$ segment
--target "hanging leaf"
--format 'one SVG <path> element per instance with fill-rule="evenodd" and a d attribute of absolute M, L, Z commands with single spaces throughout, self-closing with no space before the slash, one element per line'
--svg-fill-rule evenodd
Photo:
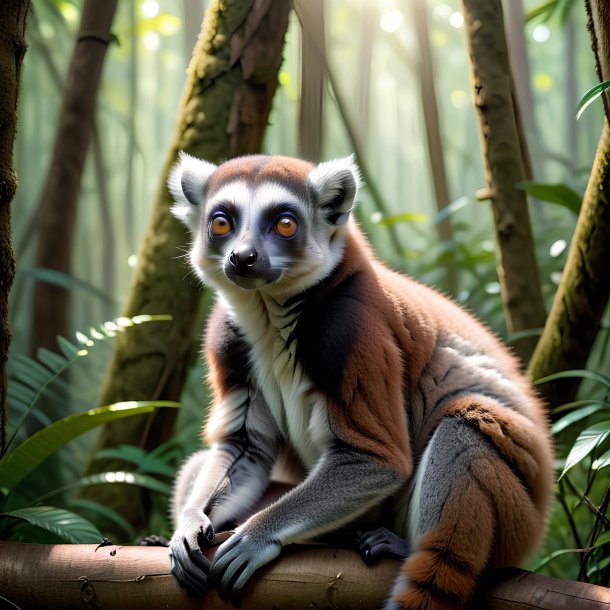
<path fill-rule="evenodd" d="M 588 428 L 581 432 L 570 451 L 566 459 L 565 466 L 559 478 L 563 477 L 566 472 L 585 458 L 602 443 L 607 439 L 610 434 L 610 421 L 605 421 Z"/>
<path fill-rule="evenodd" d="M 69 501 L 70 506 L 76 510 L 80 514 L 85 514 L 90 513 L 96 517 L 95 521 L 98 522 L 105 520 L 112 523 L 120 530 L 124 532 L 123 539 L 132 540 L 136 537 L 135 531 L 131 525 L 125 518 L 115 511 L 106 506 L 94 501 L 78 497 L 71 497 Z"/>
<path fill-rule="evenodd" d="M 583 113 L 586 108 L 598 98 L 600 97 L 602 93 L 610 87 L 610 80 L 606 80 L 596 85 L 587 91 L 583 97 L 580 101 L 577 108 L 576 119 L 578 120 Z"/>
<path fill-rule="evenodd" d="M 591 415 L 604 409 L 606 405 L 599 401 L 578 401 L 581 403 L 585 403 L 586 405 L 571 412 L 559 419 L 553 424 L 552 429 L 553 434 L 557 434 L 577 422 Z"/>
<path fill-rule="evenodd" d="M 609 466 L 610 466 L 610 449 L 602 455 L 593 462 L 592 467 L 595 470 L 600 470 Z"/>
<path fill-rule="evenodd" d="M 425 214 L 419 213 L 403 213 L 401 214 L 384 217 L 383 216 L 379 217 L 376 216 L 372 219 L 375 224 L 387 226 L 393 225 L 399 223 L 418 223 L 425 222 L 427 218 Z"/>
<path fill-rule="evenodd" d="M 138 486 L 144 488 L 157 492 L 167 496 L 171 495 L 171 486 L 153 477 L 139 473 L 126 471 L 109 471 L 85 476 L 44 494 L 36 499 L 34 503 L 46 502 L 49 498 L 70 491 L 77 490 L 96 485 L 105 484 L 122 484 Z"/>
<path fill-rule="evenodd" d="M 574 377 L 585 378 L 598 382 L 604 385 L 610 390 L 610 377 L 596 372 L 584 369 L 580 369 L 576 370 L 563 371 L 546 376 L 535 380 L 533 385 L 538 385 L 554 380 Z"/>
<path fill-rule="evenodd" d="M 566 208 L 578 216 L 580 211 L 582 200 L 582 196 L 568 186 L 563 184 L 549 184 L 530 182 L 522 182 L 515 185 L 519 188 L 526 191 L 528 195 L 544 201 L 556 204 Z"/>
<path fill-rule="evenodd" d="M 178 407 L 179 403 L 171 401 L 133 401 L 116 403 L 66 417 L 35 433 L 7 454 L 0 460 L 0 480 L 8 492 L 12 489 L 50 455 L 76 437 L 102 424 L 134 415 L 151 412 L 160 407 Z"/>
<path fill-rule="evenodd" d="M 102 539 L 102 535 L 96 527 L 84 518 L 70 511 L 50 506 L 40 506 L 17 509 L 0 514 L 0 517 L 6 517 L 23 520 L 52 533 L 69 543 L 78 544 L 97 543 Z"/>

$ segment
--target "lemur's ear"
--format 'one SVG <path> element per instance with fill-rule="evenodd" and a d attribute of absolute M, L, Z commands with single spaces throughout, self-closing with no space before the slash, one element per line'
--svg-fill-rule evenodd
<path fill-rule="evenodd" d="M 355 163 L 353 155 L 347 157 L 321 163 L 309 173 L 306 180 L 314 195 L 316 203 L 326 214 L 327 219 L 331 224 L 338 225 L 345 224 L 354 205 L 361 182 L 359 169 Z"/>
<path fill-rule="evenodd" d="M 171 170 L 168 179 L 168 189 L 175 201 L 171 209 L 172 214 L 187 226 L 193 232 L 197 230 L 200 214 L 205 192 L 205 188 L 209 178 L 217 166 L 189 155 L 181 151 L 179 155 L 178 160 Z"/>

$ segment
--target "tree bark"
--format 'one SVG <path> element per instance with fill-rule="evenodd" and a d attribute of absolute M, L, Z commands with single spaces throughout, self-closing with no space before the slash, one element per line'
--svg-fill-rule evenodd
<path fill-rule="evenodd" d="M 8 320 L 8 297 L 14 279 L 16 263 L 12 245 L 11 220 L 11 212 L 10 205 L 18 186 L 17 178 L 13 162 L 13 147 L 16 133 L 18 97 L 22 63 L 26 50 L 25 34 L 26 22 L 30 4 L 29 0 L 10 0 L 4 3 L 0 25 L 0 113 L 0 456 L 4 453 L 6 445 L 7 403 L 6 365 L 11 336 Z"/>
<path fill-rule="evenodd" d="M 300 93 L 299 132 L 298 143 L 300 156 L 317 164 L 321 159 L 323 132 L 323 113 L 326 73 L 325 69 L 326 59 L 324 4 L 324 0 L 304 0 L 295 2 L 295 6 L 301 26 L 301 72 Z"/>
<path fill-rule="evenodd" d="M 584 368 L 599 330 L 602 316 L 608 304 L 610 289 L 610 174 L 610 110 L 605 102 L 606 116 L 602 133 L 563 272 L 544 331 L 529 366 L 528 374 L 534 380 L 562 371 Z M 599 78 L 603 80 L 610 79 L 610 9 L 604 1 L 588 0 L 586 4 L 590 19 L 589 25 Z M 557 380 L 541 385 L 539 389 L 552 408 L 573 401 L 581 379 L 575 377 Z"/>
<path fill-rule="evenodd" d="M 98 548 L 94 545 L 48 545 L 0 542 L 0 595 L 25 610 L 97 608 L 164 610 L 179 609 L 226 610 L 227 606 L 213 590 L 202 598 L 189 597 L 171 574 L 167 548 L 151 547 L 107 546 Z M 286 610 L 309 608 L 332 608 L 336 610 L 375 610 L 387 596 L 400 566 L 400 561 L 386 559 L 371 567 L 366 566 L 355 551 L 322 547 L 295 546 L 284 550 L 281 557 L 256 573 L 244 590 L 241 606 L 242 610 L 257 610 L 261 608 L 279 608 Z M 516 569 L 494 571 L 481 588 L 481 593 L 473 607 L 497 610 L 514 610 L 518 608 L 557 610 L 576 607 L 580 610 L 610 610 L 610 590 L 599 586 L 547 577 Z"/>
<path fill-rule="evenodd" d="M 190 243 L 184 227 L 170 213 L 171 199 L 166 186 L 167 176 L 180 150 L 216 163 L 233 156 L 260 151 L 277 81 L 290 6 L 289 0 L 244 1 L 240 0 L 218 0 L 209 7 L 187 74 L 187 80 L 174 134 L 161 175 L 150 223 L 138 256 L 138 265 L 130 289 L 124 315 L 155 313 L 172 314 L 173 322 L 148 324 L 143 333 L 139 328 L 115 338 L 113 355 L 100 396 L 100 404 L 107 404 L 124 400 L 167 399 L 178 401 L 193 353 L 194 328 L 202 292 L 188 273 L 183 259 L 177 255 Z M 134 417 L 118 425 L 108 424 L 102 429 L 99 447 L 134 444 L 152 448 L 168 438 L 175 414 L 160 412 L 154 419 Z M 123 489 L 100 487 L 87 493 L 118 511 L 138 529 L 146 524 L 142 500 L 137 489 L 131 495 Z M 90 465 L 90 472 L 107 467 L 107 462 Z"/>
<path fill-rule="evenodd" d="M 540 288 L 526 196 L 516 185 L 526 179 L 516 120 L 515 103 L 511 90 L 511 76 L 500 0 L 462 0 L 468 51 L 470 55 L 474 103 L 478 119 L 479 131 L 485 164 L 485 173 L 488 188 L 483 197 L 491 200 L 495 227 L 498 274 L 508 334 L 544 327 L 545 311 Z M 536 343 L 536 336 L 530 336 L 514 342 L 514 346 L 524 363 L 528 361 Z"/>
<path fill-rule="evenodd" d="M 72 251 L 81 181 L 86 155 L 92 137 L 97 96 L 105 55 L 112 38 L 110 30 L 117 2 L 113 0 L 102 2 L 94 0 L 85 0 L 62 101 L 53 153 L 41 199 L 38 223 L 38 245 L 35 265 L 40 268 L 48 268 L 70 274 Z M 44 282 L 37 282 L 34 287 L 31 344 L 33 354 L 40 347 L 56 350 L 56 335 L 64 336 L 68 333 L 70 295 L 67 290 Z"/>
<path fill-rule="evenodd" d="M 419 60 L 418 73 L 420 84 L 420 97 L 425 129 L 429 161 L 436 202 L 436 207 L 438 214 L 442 212 L 450 202 L 449 187 L 446 173 L 437 99 L 435 87 L 434 67 L 428 29 L 427 5 L 419 0 L 411 0 L 411 6 L 413 21 L 419 44 Z M 456 295 L 458 279 L 456 265 L 448 264 L 446 272 L 444 288 L 451 294 Z M 451 242 L 453 238 L 453 232 L 450 218 L 446 217 L 437 223 L 438 237 L 441 242 Z"/>

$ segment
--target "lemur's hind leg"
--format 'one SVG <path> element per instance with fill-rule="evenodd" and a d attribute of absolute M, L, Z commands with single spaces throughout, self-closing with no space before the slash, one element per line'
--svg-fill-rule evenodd
<path fill-rule="evenodd" d="M 414 547 L 413 552 L 405 562 L 386 608 L 393 610 L 400 608 L 412 610 L 457 610 L 464 608 L 484 568 L 517 563 L 522 560 L 539 536 L 542 520 L 527 490 L 519 477 L 506 462 L 492 441 L 473 424 L 458 416 L 444 418 L 431 438 L 417 470 L 409 516 L 410 536 Z"/>

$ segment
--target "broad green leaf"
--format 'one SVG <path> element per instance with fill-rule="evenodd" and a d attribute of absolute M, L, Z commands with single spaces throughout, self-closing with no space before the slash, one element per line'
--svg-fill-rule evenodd
<path fill-rule="evenodd" d="M 563 184 L 549 184 L 530 182 L 522 182 L 515 185 L 520 189 L 525 190 L 527 194 L 538 199 L 559 205 L 568 209 L 578 216 L 582 201 L 582 196 L 568 186 Z"/>
<path fill-rule="evenodd" d="M 561 549 L 551 553 L 540 560 L 534 567 L 534 571 L 538 571 L 547 564 L 554 559 L 560 556 L 568 554 L 582 553 L 582 549 Z"/>
<path fill-rule="evenodd" d="M 602 455 L 593 462 L 592 467 L 595 470 L 600 470 L 609 466 L 610 466 L 610 449 Z"/>
<path fill-rule="evenodd" d="M 602 534 L 598 536 L 594 543 L 593 548 L 596 548 L 606 544 L 610 543 L 610 531 L 607 531 Z"/>
<path fill-rule="evenodd" d="M 117 447 L 110 447 L 99 450 L 96 454 L 96 459 L 114 459 L 129 462 L 137 465 L 146 457 L 146 451 L 140 447 L 124 444 Z"/>
<path fill-rule="evenodd" d="M 586 108 L 598 98 L 600 97 L 602 93 L 610 87 L 610 80 L 606 80 L 596 85 L 587 91 L 583 97 L 580 101 L 577 108 L 576 119 L 578 120 L 583 113 Z"/>
<path fill-rule="evenodd" d="M 553 424 L 552 429 L 553 434 L 557 434 L 566 428 L 596 412 L 600 411 L 604 408 L 604 404 L 597 401 L 590 401 L 591 404 L 575 410 L 562 417 Z"/>
<path fill-rule="evenodd" d="M 102 535 L 96 527 L 88 521 L 76 514 L 66 510 L 50 506 L 40 506 L 17 509 L 0 514 L 3 517 L 9 517 L 24 520 L 35 526 L 39 527 L 56 535 L 70 543 L 79 544 L 100 542 Z"/>
<path fill-rule="evenodd" d="M 601 383 L 610 389 L 610 377 L 590 370 L 570 370 L 556 373 L 547 376 L 536 380 L 534 380 L 534 385 L 538 385 L 559 379 L 577 377 L 590 379 Z"/>
<path fill-rule="evenodd" d="M 610 563 L 610 556 L 607 556 L 599 561 L 592 564 L 587 570 L 587 576 L 591 577 L 593 575 L 598 572 L 600 572 L 607 567 Z"/>
<path fill-rule="evenodd" d="M 384 217 L 375 217 L 374 223 L 381 225 L 392 225 L 403 222 L 410 223 L 418 223 L 425 222 L 427 218 L 425 214 L 419 213 L 401 213 L 401 214 Z"/>
<path fill-rule="evenodd" d="M 104 519 L 114 524 L 125 533 L 124 539 L 131 540 L 135 538 L 135 532 L 129 522 L 117 512 L 97 502 L 78 497 L 74 498 L 70 498 L 70 506 L 78 511 L 79 515 L 81 513 L 87 514 L 87 512 L 96 514 L 96 523 L 98 519 Z"/>
<path fill-rule="evenodd" d="M 178 407 L 179 403 L 171 401 L 132 401 L 113 404 L 66 417 L 39 431 L 34 434 L 4 456 L 0 461 L 0 480 L 3 486 L 9 490 L 13 489 L 16 485 L 50 455 L 76 437 L 102 424 L 134 415 L 151 412 L 160 407 Z"/>
<path fill-rule="evenodd" d="M 74 277 L 70 275 L 56 270 L 44 268 L 33 268 L 20 265 L 19 272 L 21 276 L 28 276 L 39 281 L 42 281 L 69 290 L 81 289 L 99 298 L 101 301 L 112 304 L 113 300 L 107 293 L 101 290 L 89 282 Z"/>
<path fill-rule="evenodd" d="M 124 471 L 109 471 L 85 476 L 51 491 L 37 498 L 34 503 L 46 502 L 50 498 L 59 494 L 96 485 L 105 484 L 124 484 L 137 486 L 161 493 L 167 496 L 171 494 L 171 486 L 153 477 L 140 473 Z"/>
<path fill-rule="evenodd" d="M 582 431 L 576 440 L 567 457 L 563 471 L 560 478 L 571 468 L 577 464 L 587 456 L 610 436 L 610 421 L 604 421 L 588 428 Z"/>

